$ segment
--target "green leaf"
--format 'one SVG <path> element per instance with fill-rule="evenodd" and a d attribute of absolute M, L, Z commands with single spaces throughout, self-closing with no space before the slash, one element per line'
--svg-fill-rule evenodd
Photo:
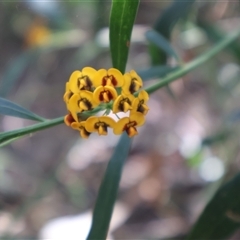
<path fill-rule="evenodd" d="M 224 35 L 225 37 L 227 33 L 226 33 L 217 26 L 212 24 L 213 23 L 207 22 L 205 21 L 200 19 L 197 23 L 198 23 L 198 26 L 202 28 L 208 36 L 213 42 L 219 41 L 224 38 Z M 228 48 L 238 61 L 239 63 L 240 61 L 240 47 L 238 42 L 235 42 L 228 46 Z"/>
<path fill-rule="evenodd" d="M 139 0 L 113 0 L 112 5 L 110 19 L 110 47 L 113 67 L 119 69 L 124 74 L 127 61 L 132 30 L 139 3 Z"/>
<path fill-rule="evenodd" d="M 153 27 L 155 31 L 161 34 L 165 39 L 170 40 L 171 33 L 175 25 L 178 21 L 178 20 L 186 15 L 190 9 L 195 0 L 182 1 L 176 0 L 171 4 L 171 5 L 162 12 L 161 12 L 160 16 Z M 155 45 L 150 44 L 150 54 L 152 58 L 152 63 L 153 65 L 166 64 L 166 60 L 167 60 L 166 54 L 163 50 L 159 50 L 158 47 L 154 46 Z"/>
<path fill-rule="evenodd" d="M 18 130 L 16 130 L 5 132 L 0 133 L 0 147 L 8 144 L 15 140 L 19 139 L 21 137 L 31 133 L 55 126 L 56 125 L 63 123 L 63 121 L 64 117 L 60 117 L 55 119 L 43 121 L 43 122 L 32 125 Z"/>
<path fill-rule="evenodd" d="M 0 98 L 0 114 L 3 115 L 7 115 L 21 118 L 28 119 L 36 121 L 44 121 L 45 119 L 39 116 L 24 108 L 10 101 L 3 98 Z"/>
<path fill-rule="evenodd" d="M 234 42 L 240 35 L 240 29 L 237 29 L 233 32 L 229 34 L 209 50 L 199 56 L 192 61 L 182 66 L 175 70 L 170 73 L 160 81 L 153 85 L 146 88 L 145 90 L 149 93 L 151 93 L 164 86 L 165 86 L 173 81 L 177 80 L 179 77 L 183 76 L 197 67 L 204 63 L 205 63 L 212 58 L 217 54 L 223 50 L 225 48 Z"/>
<path fill-rule="evenodd" d="M 201 215 L 187 238 L 187 240 L 219 239 L 220 240 L 226 239 L 238 229 L 239 229 L 240 225 L 240 174 L 237 174 L 233 179 L 218 190 L 210 202 L 209 202 Z"/>
<path fill-rule="evenodd" d="M 143 81 L 146 81 L 150 79 L 163 77 L 168 74 L 180 68 L 181 67 L 172 67 L 165 65 L 161 65 L 163 66 L 157 66 L 151 67 L 147 69 L 141 70 L 137 70 L 138 75 L 141 77 Z"/>
<path fill-rule="evenodd" d="M 95 207 L 93 214 L 93 219 L 91 228 L 89 234 L 87 238 L 88 240 L 97 239 L 106 239 L 113 209 L 118 190 L 119 184 L 124 163 L 128 155 L 130 148 L 131 140 L 125 132 L 121 137 L 110 160 L 103 180 L 102 181 L 98 195 Z"/>
<path fill-rule="evenodd" d="M 3 75 L 1 77 L 0 92 L 0 96 L 2 97 L 6 97 L 10 91 L 12 87 L 20 78 L 23 74 L 26 69 L 29 65 L 29 63 L 33 61 L 36 57 L 38 54 L 40 52 L 34 49 L 30 49 L 20 54 L 12 61 L 11 61 L 9 65 L 3 73 Z"/>
<path fill-rule="evenodd" d="M 145 35 L 148 40 L 158 48 L 161 50 L 162 50 L 168 55 L 174 57 L 179 63 L 180 59 L 179 56 L 177 54 L 170 44 L 166 38 L 159 33 L 153 30 L 148 30 Z"/>

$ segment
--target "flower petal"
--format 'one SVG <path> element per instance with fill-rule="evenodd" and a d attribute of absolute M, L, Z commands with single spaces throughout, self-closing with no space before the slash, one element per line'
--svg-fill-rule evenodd
<path fill-rule="evenodd" d="M 107 116 L 103 116 L 99 117 L 91 116 L 93 117 L 89 117 L 86 121 L 86 130 L 90 132 L 98 132 L 99 135 L 107 135 L 107 128 L 109 127 L 114 128 L 115 126 L 115 121 L 111 118 Z"/>
<path fill-rule="evenodd" d="M 69 89 L 68 91 L 66 91 L 63 97 L 64 102 L 67 103 L 69 102 L 69 100 L 73 94 L 73 91 L 72 93 Z"/>
<path fill-rule="evenodd" d="M 114 128 L 116 123 L 111 117 L 105 116 L 100 116 L 102 117 L 98 117 L 98 118 L 100 122 L 104 122 L 107 126 L 108 127 Z"/>
<path fill-rule="evenodd" d="M 99 117 L 93 116 L 90 117 L 86 120 L 85 127 L 88 132 L 95 132 L 99 130 L 95 127 L 95 124 L 99 121 L 98 118 Z"/>
<path fill-rule="evenodd" d="M 113 87 L 109 86 L 100 86 L 96 88 L 93 93 L 93 99 L 96 104 L 100 104 L 102 102 L 106 103 L 112 101 L 110 100 L 115 100 L 117 97 L 118 96 L 116 91 Z"/>
<path fill-rule="evenodd" d="M 115 126 L 113 130 L 114 134 L 119 135 L 121 134 L 126 130 L 125 127 L 130 121 L 130 118 L 128 117 L 123 117 L 125 118 L 121 118 L 115 125 Z"/>
<path fill-rule="evenodd" d="M 94 87 L 97 87 L 102 86 L 102 80 L 106 75 L 107 77 L 107 70 L 105 69 L 99 69 L 96 73 L 93 79 L 93 83 Z"/>
<path fill-rule="evenodd" d="M 93 94 L 92 92 L 85 90 L 81 90 L 79 94 L 82 100 L 83 98 L 88 106 L 88 110 L 89 110 L 97 106 L 97 103 L 94 101 Z"/>
<path fill-rule="evenodd" d="M 139 92 L 138 97 L 140 100 L 144 100 L 144 104 L 145 103 L 149 100 L 149 96 L 148 93 L 144 90 L 143 90 Z"/>
<path fill-rule="evenodd" d="M 112 109 L 113 113 L 116 113 L 121 111 L 120 107 L 120 103 L 122 99 L 123 101 L 123 96 L 121 95 L 119 95 L 115 100 L 113 104 Z"/>
<path fill-rule="evenodd" d="M 81 110 L 78 104 L 78 103 L 81 98 L 79 94 L 75 93 L 76 94 L 73 94 L 69 101 L 67 105 L 67 109 L 69 110 L 76 122 L 78 122 L 78 118 L 77 113 L 78 113 L 82 112 L 82 108 Z"/>
<path fill-rule="evenodd" d="M 97 72 L 97 70 L 91 67 L 84 67 L 82 70 L 82 74 L 85 75 L 87 75 L 90 79 L 92 81 L 94 77 Z"/>
<path fill-rule="evenodd" d="M 113 113 L 122 112 L 127 112 L 127 111 L 132 109 L 132 102 L 134 98 L 135 97 L 131 94 L 127 94 L 129 95 L 122 93 L 121 95 L 117 97 L 113 104 L 113 105 L 112 109 Z"/>
<path fill-rule="evenodd" d="M 138 74 L 133 70 L 132 69 L 129 73 L 125 73 L 124 76 L 124 83 L 123 88 L 122 88 L 125 93 L 131 93 L 131 94 L 138 91 L 142 86 L 143 84 L 142 80 Z"/>
<path fill-rule="evenodd" d="M 80 88 L 79 83 L 79 79 L 83 78 L 82 77 L 82 73 L 80 71 L 76 70 L 77 71 L 74 71 L 71 75 L 69 79 L 69 90 L 73 92 L 74 93 L 78 93 L 80 89 L 79 86 Z"/>
<path fill-rule="evenodd" d="M 71 124 L 71 127 L 74 129 L 79 130 L 80 134 L 81 137 L 86 139 L 87 138 L 88 138 L 91 133 L 92 132 L 88 132 L 85 127 L 86 121 L 81 121 L 83 122 L 75 122 Z"/>
<path fill-rule="evenodd" d="M 123 86 L 124 82 L 124 78 L 122 74 L 118 69 L 114 68 L 110 68 L 107 72 L 108 76 L 111 76 L 112 78 L 112 85 L 115 87 L 119 87 Z"/>
<path fill-rule="evenodd" d="M 139 112 L 133 112 L 131 111 L 129 118 L 130 118 L 130 122 L 136 122 L 136 126 L 141 126 L 145 123 L 145 119 L 143 114 Z"/>

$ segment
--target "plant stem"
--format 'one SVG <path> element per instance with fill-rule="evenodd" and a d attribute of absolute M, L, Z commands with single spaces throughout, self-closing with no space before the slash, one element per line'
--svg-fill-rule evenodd
<path fill-rule="evenodd" d="M 152 93 L 162 87 L 176 80 L 180 77 L 186 74 L 209 60 L 234 41 L 238 38 L 240 34 L 240 30 L 238 31 L 233 33 L 229 35 L 225 38 L 223 39 L 217 44 L 209 50 L 198 57 L 192 61 L 184 65 L 181 68 L 174 71 L 164 78 L 159 82 L 145 89 L 149 94 Z"/>
<path fill-rule="evenodd" d="M 7 132 L 1 133 L 0 136 L 0 144 L 1 144 L 14 138 L 18 138 L 25 135 L 48 128 L 52 127 L 59 124 L 63 123 L 64 117 L 61 117 L 50 120 L 47 120 L 43 122 L 32 125 L 24 128 Z"/>

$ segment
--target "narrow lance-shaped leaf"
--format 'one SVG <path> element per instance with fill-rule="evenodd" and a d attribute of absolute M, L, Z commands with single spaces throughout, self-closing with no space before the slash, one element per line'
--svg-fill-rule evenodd
<path fill-rule="evenodd" d="M 34 49 L 29 49 L 31 50 L 27 50 L 20 54 L 12 61 L 10 63 L 3 72 L 3 75 L 1 76 L 0 91 L 0 96 L 2 97 L 6 97 L 14 85 L 21 77 L 28 66 L 30 62 L 32 62 L 36 57 L 39 51 L 38 51 Z"/>
<path fill-rule="evenodd" d="M 112 59 L 113 67 L 117 68 L 123 73 L 124 73 L 127 61 L 130 43 L 131 34 L 139 3 L 139 0 L 112 0 L 112 6 L 110 20 L 110 47 Z"/>
<path fill-rule="evenodd" d="M 89 234 L 87 238 L 88 240 L 97 239 L 101 240 L 106 239 L 113 209 L 118 190 L 120 180 L 123 166 L 130 150 L 131 140 L 125 132 L 121 137 L 110 160 L 103 180 L 100 187 L 96 204 L 94 209 L 92 225 Z"/>
<path fill-rule="evenodd" d="M 0 114 L 3 115 L 7 115 L 16 117 L 21 118 L 33 120 L 38 121 L 44 121 L 45 119 L 18 105 L 6 99 L 2 98 L 0 98 Z"/>
<path fill-rule="evenodd" d="M 175 51 L 172 47 L 167 39 L 159 33 L 153 30 L 150 30 L 146 32 L 146 38 L 153 44 L 162 51 L 163 51 L 168 55 L 173 57 L 178 61 L 180 61 L 180 59 L 176 52 Z"/>
<path fill-rule="evenodd" d="M 178 21 L 178 20 L 186 15 L 190 9 L 195 0 L 181 1 L 183 0 L 175 0 L 171 5 L 162 12 L 155 24 L 153 28 L 156 32 L 160 33 L 165 39 L 170 40 L 171 33 L 175 25 Z M 166 60 L 167 60 L 166 54 L 164 50 L 160 50 L 159 48 L 152 44 L 151 43 L 149 48 L 152 59 L 152 63 L 153 65 L 166 64 Z"/>
<path fill-rule="evenodd" d="M 187 240 L 216 239 L 221 240 L 226 239 L 240 227 L 240 174 L 238 174 L 229 182 L 218 190 L 211 201 L 209 202 L 201 215 L 187 238 Z"/>
<path fill-rule="evenodd" d="M 87 239 L 106 239 L 112 213 L 118 190 L 122 169 L 129 152 L 131 141 L 125 132 L 121 137 L 121 138 L 110 160 L 103 180 L 99 192 L 94 210 L 93 219 L 89 235 L 88 235 Z M 110 45 L 113 67 L 117 68 L 124 74 L 127 61 L 130 42 L 131 34 L 139 2 L 138 0 L 113 0 L 110 18 Z"/>

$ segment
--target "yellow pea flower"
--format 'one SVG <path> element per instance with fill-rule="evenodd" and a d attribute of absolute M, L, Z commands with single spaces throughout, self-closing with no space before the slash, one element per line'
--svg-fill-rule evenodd
<path fill-rule="evenodd" d="M 102 69 L 98 70 L 94 77 L 93 82 L 93 83 L 95 87 L 102 86 L 121 87 L 123 85 L 124 81 L 123 75 L 122 74 L 119 70 L 114 68 L 111 68 L 107 70 L 106 69 Z"/>
<path fill-rule="evenodd" d="M 147 105 L 146 104 L 149 99 L 148 93 L 145 91 L 143 90 L 139 92 L 138 97 L 135 98 L 132 103 L 132 110 L 134 111 L 141 112 L 142 114 L 146 115 L 149 109 Z"/>
<path fill-rule="evenodd" d="M 136 127 L 138 126 L 142 126 L 145 122 L 145 120 L 144 115 L 138 112 L 133 112 L 135 113 L 131 113 L 129 117 L 125 117 L 119 120 L 116 124 L 114 130 L 113 128 L 114 134 L 118 135 L 123 133 L 125 130 L 130 138 L 138 134 Z"/>
<path fill-rule="evenodd" d="M 107 116 L 95 117 L 97 116 L 90 116 L 86 121 L 85 127 L 88 132 L 98 132 L 99 135 L 107 135 L 108 131 L 108 128 L 114 128 L 116 123 L 113 119 Z"/>
<path fill-rule="evenodd" d="M 143 85 L 142 79 L 140 77 L 134 70 L 132 70 L 128 73 L 125 73 L 124 76 L 124 85 L 122 87 L 122 91 L 126 94 L 133 94 L 133 93 L 138 91 Z"/>
<path fill-rule="evenodd" d="M 127 111 L 132 109 L 132 106 L 131 106 L 134 99 L 134 96 L 130 94 L 125 94 L 123 93 L 117 97 L 113 104 L 113 105 L 112 109 L 113 113 L 122 112 L 127 112 Z"/>
<path fill-rule="evenodd" d="M 82 112 L 85 111 L 93 109 L 95 106 L 96 108 L 96 104 L 93 99 L 93 93 L 89 91 L 83 90 L 78 93 L 73 94 L 71 98 L 69 100 L 67 104 L 67 109 L 69 110 L 76 122 L 78 122 L 78 118 L 77 114 Z"/>
<path fill-rule="evenodd" d="M 66 83 L 65 93 L 63 97 L 64 102 L 67 103 L 68 103 L 69 100 L 73 94 L 74 93 L 70 90 L 69 86 L 69 82 Z"/>
<path fill-rule="evenodd" d="M 77 93 L 81 90 L 86 90 L 90 91 L 92 87 L 93 83 L 93 79 L 97 71 L 93 68 L 89 67 L 86 67 L 81 70 L 83 71 L 74 71 L 71 75 L 69 79 L 69 90 L 73 92 L 73 93 Z"/>
<path fill-rule="evenodd" d="M 80 122 L 73 122 L 71 125 L 72 128 L 78 130 L 79 130 L 80 134 L 81 137 L 87 139 L 91 133 L 92 132 L 88 132 L 85 127 L 86 123 L 86 121 L 82 121 Z"/>
<path fill-rule="evenodd" d="M 107 103 L 111 101 L 116 99 L 118 95 L 116 91 L 113 87 L 109 86 L 100 86 L 96 88 L 93 93 L 93 98 L 96 103 L 99 104 L 103 102 L 103 103 Z"/>

